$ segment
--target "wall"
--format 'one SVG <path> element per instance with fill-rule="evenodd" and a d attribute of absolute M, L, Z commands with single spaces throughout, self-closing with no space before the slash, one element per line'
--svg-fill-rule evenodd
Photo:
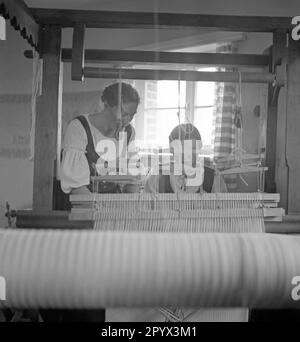
<path fill-rule="evenodd" d="M 31 106 L 32 72 L 32 61 L 25 58 L 22 53 L 29 47 L 17 32 L 7 25 L 7 37 L 6 41 L 0 41 L 0 115 L 1 119 L 0 132 L 0 226 L 7 226 L 7 220 L 4 215 L 5 211 L 5 203 L 8 201 L 12 208 L 19 209 L 31 208 L 32 202 L 33 174 L 33 161 L 29 161 L 30 150 Z M 100 91 L 109 81 L 90 81 L 85 84 L 70 82 L 70 65 L 66 65 L 64 71 L 64 77 L 66 81 L 64 85 L 63 107 L 64 127 L 71 118 L 82 113 L 94 111 L 97 105 Z"/>
<path fill-rule="evenodd" d="M 6 226 L 7 221 L 4 216 L 6 200 L 14 208 L 25 208 L 31 206 L 32 198 L 32 177 L 33 172 L 32 163 L 28 159 L 30 153 L 29 146 L 30 114 L 30 96 L 32 77 L 32 63 L 24 58 L 22 54 L 27 45 L 25 41 L 14 31 L 7 25 L 7 41 L 0 41 L 0 115 L 1 119 L 0 132 L 0 227 Z"/>
<path fill-rule="evenodd" d="M 30 150 L 31 107 L 32 71 L 32 60 L 26 59 L 22 53 L 29 47 L 17 32 L 7 25 L 7 32 L 6 41 L 0 41 L 0 115 L 1 119 L 0 132 L 0 226 L 7 226 L 7 220 L 4 215 L 6 201 L 15 209 L 23 209 L 30 208 L 32 204 L 33 172 L 33 161 L 29 161 Z M 87 80 L 83 83 L 71 81 L 71 64 L 64 64 L 63 110 L 63 133 L 68 122 L 74 117 L 84 113 L 94 112 L 99 104 L 99 96 L 105 86 L 112 82 L 112 80 Z M 67 29 L 63 34 L 63 46 L 68 47 L 70 34 Z M 98 36 L 94 34 L 93 40 L 98 41 Z M 109 42 L 104 48 L 110 48 Z"/>

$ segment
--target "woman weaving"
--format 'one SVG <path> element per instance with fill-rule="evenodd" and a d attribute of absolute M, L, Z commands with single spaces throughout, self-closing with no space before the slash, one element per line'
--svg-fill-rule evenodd
<path fill-rule="evenodd" d="M 61 187 L 64 193 L 81 194 L 89 194 L 92 190 L 91 176 L 98 175 L 95 166 L 101 159 L 99 154 L 95 150 L 98 143 L 102 140 L 109 140 L 113 142 L 117 145 L 118 136 L 119 132 L 124 131 L 127 135 L 127 144 L 134 140 L 134 130 L 130 123 L 136 113 L 140 100 L 139 96 L 136 90 L 129 84 L 123 82 L 121 83 L 115 83 L 105 88 L 101 97 L 104 106 L 101 111 L 93 114 L 83 115 L 72 120 L 68 126 L 65 134 L 63 148 L 63 155 L 61 171 Z M 103 193 L 120 192 L 120 187 L 116 184 L 107 182 L 98 184 L 97 192 Z M 130 187 L 125 187 L 125 192 Z M 121 106 L 118 102 L 121 101 Z"/>
<path fill-rule="evenodd" d="M 152 170 L 147 180 L 145 187 L 145 192 L 156 193 L 198 192 L 200 193 L 207 192 L 211 192 L 213 181 L 213 172 L 210 168 L 204 167 L 204 164 L 199 157 L 199 155 L 202 145 L 201 136 L 198 130 L 194 125 L 188 123 L 176 126 L 169 135 L 169 141 L 170 149 L 173 155 L 173 161 L 169 175 L 162 174 L 161 170 Z M 181 174 L 174 172 L 174 166 L 177 162 L 177 166 L 182 163 L 182 170 Z M 180 141 L 180 147 L 176 150 L 177 144 L 172 144 Z M 188 181 L 190 177 L 195 178 L 193 182 Z"/>
<path fill-rule="evenodd" d="M 185 192 L 200 193 L 213 191 L 213 183 L 214 177 L 212 169 L 205 167 L 203 162 L 201 163 L 199 159 L 199 153 L 202 146 L 201 136 L 197 128 L 193 125 L 189 123 L 176 126 L 169 135 L 169 142 L 171 150 L 174 142 L 180 142 L 182 154 L 180 157 L 182 164 L 182 175 L 178 175 L 171 171 L 170 175 L 163 175 L 153 171 L 146 182 L 145 191 L 153 193 L 172 193 Z M 247 321 L 247 310 L 238 308 L 234 309 L 184 308 L 172 307 L 174 308 L 160 308 L 159 311 L 169 321 L 201 322 L 208 321 Z M 189 177 L 195 178 L 196 182 L 189 182 Z M 189 142 L 188 149 L 183 146 Z M 176 163 L 176 151 L 173 155 Z M 200 168 L 200 173 L 197 174 L 196 170 Z"/>
<path fill-rule="evenodd" d="M 96 151 L 97 144 L 102 140 L 106 139 L 112 141 L 116 144 L 119 137 L 119 132 L 124 131 L 127 135 L 127 145 L 134 140 L 134 130 L 130 123 L 137 111 L 140 99 L 136 90 L 130 84 L 123 83 L 115 83 L 105 88 L 102 94 L 101 99 L 104 105 L 103 109 L 95 114 L 83 115 L 72 120 L 68 126 L 64 138 L 61 171 L 61 188 L 65 194 L 89 194 L 94 190 L 91 180 L 91 176 L 97 175 L 96 166 L 101 157 Z M 97 310 L 42 310 L 41 313 L 44 321 L 65 322 L 105 322 L 105 309 Z M 115 183 L 106 182 L 98 183 L 97 192 L 109 193 L 112 192 L 121 192 L 119 185 Z M 135 191 L 134 185 L 124 186 L 123 191 L 131 192 Z M 64 201 L 62 209 L 67 209 L 69 203 Z"/>

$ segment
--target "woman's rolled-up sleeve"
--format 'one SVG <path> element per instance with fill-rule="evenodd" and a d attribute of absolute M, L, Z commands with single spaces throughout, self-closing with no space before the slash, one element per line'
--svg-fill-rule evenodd
<path fill-rule="evenodd" d="M 78 120 L 73 120 L 67 128 L 64 139 L 63 146 L 63 155 L 60 174 L 61 186 L 62 190 L 66 193 L 70 193 L 73 188 L 77 188 L 88 185 L 90 182 L 90 170 L 85 153 L 87 142 L 87 137 L 84 129 L 81 124 Z"/>

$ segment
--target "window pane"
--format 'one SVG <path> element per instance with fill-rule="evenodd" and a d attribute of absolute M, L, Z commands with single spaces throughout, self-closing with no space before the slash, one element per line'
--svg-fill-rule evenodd
<path fill-rule="evenodd" d="M 135 143 L 141 147 L 146 146 L 159 147 L 157 146 L 168 147 L 168 138 L 172 129 L 179 124 L 178 113 L 178 81 L 145 81 L 145 94 L 143 99 L 144 103 L 144 111 L 142 114 L 143 126 L 142 141 Z M 185 123 L 186 88 L 186 81 L 180 81 L 180 123 Z"/>
<path fill-rule="evenodd" d="M 145 143 L 154 146 L 159 146 L 168 147 L 168 142 L 169 142 L 168 138 L 170 134 L 172 129 L 179 124 L 178 116 L 177 113 L 177 109 L 167 109 L 165 110 L 153 110 L 145 111 L 144 132 L 145 132 L 144 137 Z M 181 124 L 183 121 L 183 110 L 182 112 Z"/>
<path fill-rule="evenodd" d="M 196 85 L 196 93 L 195 106 L 210 106 L 214 105 L 215 82 L 197 82 Z"/>
<path fill-rule="evenodd" d="M 209 107 L 211 108 L 201 108 L 195 109 L 194 118 L 194 124 L 200 132 L 202 139 L 203 146 L 211 145 L 212 141 L 213 120 L 213 107 Z"/>
<path fill-rule="evenodd" d="M 160 108 L 178 108 L 178 96 L 179 92 L 178 87 L 178 81 L 158 81 L 157 94 L 157 107 Z M 186 82 L 181 80 L 180 85 L 180 106 L 183 107 L 185 106 L 186 98 L 185 100 L 186 94 Z"/>

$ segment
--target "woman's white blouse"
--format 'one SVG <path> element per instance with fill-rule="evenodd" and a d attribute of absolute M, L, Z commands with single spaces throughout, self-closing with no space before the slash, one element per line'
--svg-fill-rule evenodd
<path fill-rule="evenodd" d="M 85 152 L 88 141 L 86 131 L 79 120 L 72 120 L 67 127 L 63 143 L 63 153 L 60 174 L 61 188 L 66 193 L 70 193 L 73 188 L 80 188 L 78 187 L 89 185 L 90 181 L 90 171 Z M 89 116 L 85 115 L 89 124 L 95 148 L 100 141 L 104 139 L 109 139 L 115 142 L 117 140 L 106 137 L 94 126 L 93 126 L 89 120 Z M 130 140 L 134 140 L 133 133 Z"/>

